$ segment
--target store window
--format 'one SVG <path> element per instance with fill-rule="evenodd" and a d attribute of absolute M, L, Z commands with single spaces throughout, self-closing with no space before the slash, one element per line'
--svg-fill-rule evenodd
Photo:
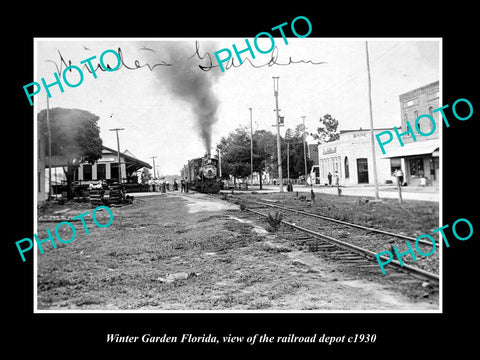
<path fill-rule="evenodd" d="M 423 158 L 419 157 L 420 158 L 412 158 L 409 160 L 410 166 L 410 175 L 412 176 L 423 177 L 424 175 L 424 169 Z"/>
<path fill-rule="evenodd" d="M 417 124 L 418 130 L 419 132 L 423 132 L 421 121 L 418 121 L 417 123 L 418 114 L 418 110 L 415 110 L 414 115 L 415 123 Z"/>

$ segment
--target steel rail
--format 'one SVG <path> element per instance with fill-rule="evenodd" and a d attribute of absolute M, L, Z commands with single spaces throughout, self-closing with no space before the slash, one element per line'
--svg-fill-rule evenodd
<path fill-rule="evenodd" d="M 294 209 L 288 208 L 280 205 L 276 205 L 257 201 L 252 200 L 252 202 L 260 205 L 264 205 L 288 211 L 294 212 L 300 214 L 318 218 L 325 220 L 342 224 L 347 226 L 354 227 L 391 236 L 400 238 L 412 241 L 417 241 L 417 239 L 415 238 L 400 234 L 398 234 L 374 228 L 366 227 L 361 225 L 350 223 L 343 221 L 312 213 Z M 425 240 L 419 239 L 418 242 L 424 244 L 428 245 L 433 246 L 432 242 Z M 434 243 L 438 246 L 438 241 Z"/>
<path fill-rule="evenodd" d="M 363 256 L 366 255 L 372 257 L 376 259 L 376 253 L 366 249 L 342 241 L 306 228 L 281 220 L 281 222 L 288 226 L 321 238 L 340 246 L 346 248 Z M 416 267 L 404 264 L 405 265 L 400 264 L 397 260 L 393 260 L 389 263 L 408 271 L 408 272 L 422 276 L 431 280 L 439 281 L 439 276 Z M 253 213 L 264 217 L 268 217 L 268 215 L 263 214 L 260 212 L 250 209 L 246 208 L 246 210 Z M 391 260 L 385 256 L 379 256 L 383 260 Z"/>

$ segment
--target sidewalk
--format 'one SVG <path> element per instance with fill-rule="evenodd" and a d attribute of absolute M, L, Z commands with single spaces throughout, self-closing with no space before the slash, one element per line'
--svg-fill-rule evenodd
<path fill-rule="evenodd" d="M 402 200 L 409 200 L 439 202 L 440 198 L 440 190 L 432 187 L 407 187 L 402 187 Z M 375 197 L 375 190 L 373 185 L 360 185 L 356 186 L 341 187 L 342 192 L 342 196 L 355 196 L 373 198 Z M 382 199 L 398 199 L 398 190 L 396 186 L 392 185 L 379 185 L 379 197 Z M 263 189 L 259 191 L 259 186 L 249 187 L 248 193 L 255 191 L 261 193 L 270 193 L 279 192 L 279 186 L 269 185 L 263 185 Z M 323 193 L 337 195 L 337 188 L 333 186 L 326 186 L 314 185 L 313 190 L 317 193 Z M 181 194 L 181 191 L 167 191 L 166 193 L 156 192 L 134 193 L 129 193 L 132 197 L 156 196 L 170 194 Z M 293 192 L 310 192 L 311 187 L 307 185 L 294 185 Z M 222 190 L 221 193 L 230 193 L 232 190 Z M 244 190 L 235 190 L 236 193 L 247 192 Z M 286 192 L 286 186 L 284 186 L 284 192 Z M 190 193 L 182 193 L 186 195 Z"/>
<path fill-rule="evenodd" d="M 407 187 L 401 187 L 403 200 L 411 200 L 426 201 L 439 202 L 440 198 L 440 191 L 438 188 L 428 187 Z M 357 196 L 375 198 L 375 189 L 373 185 L 361 185 L 355 186 L 341 187 L 342 192 L 342 196 Z M 393 185 L 379 185 L 379 197 L 385 199 L 398 199 L 398 188 Z M 314 185 L 313 188 L 314 192 L 319 193 L 323 193 L 337 195 L 337 188 L 333 186 L 326 186 Z M 311 187 L 307 185 L 293 185 L 293 192 L 310 192 Z M 279 192 L 279 186 L 269 185 L 263 185 L 261 192 Z M 260 191 L 258 186 L 249 189 L 249 191 Z M 284 190 L 286 193 L 286 186 L 284 186 Z M 232 190 L 228 190 L 229 193 Z"/>

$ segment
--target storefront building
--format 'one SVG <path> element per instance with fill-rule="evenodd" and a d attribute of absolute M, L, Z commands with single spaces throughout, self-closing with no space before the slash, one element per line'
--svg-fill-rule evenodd
<path fill-rule="evenodd" d="M 407 133 L 401 137 L 404 144 L 403 147 L 397 139 L 393 128 L 374 130 L 374 135 L 384 131 L 389 131 L 393 133 L 394 139 L 388 146 L 387 154 L 383 155 L 377 141 L 374 140 L 377 171 L 378 185 L 396 183 L 396 179 L 392 174 L 398 169 L 402 169 L 404 176 L 404 186 L 429 186 L 438 187 L 440 180 L 439 156 L 440 152 L 440 133 L 439 112 L 432 112 L 439 107 L 439 82 L 437 81 L 399 95 L 401 120 L 401 129 L 398 129 L 399 133 Z M 318 146 L 318 156 L 319 162 L 316 170 L 317 184 L 328 184 L 328 173 L 334 176 L 337 171 L 342 185 L 374 184 L 372 154 L 370 139 L 370 130 L 340 130 L 340 140 L 324 144 Z M 434 119 L 434 123 L 427 117 L 421 117 L 417 125 L 421 132 L 425 134 L 432 132 L 430 136 L 422 136 L 415 127 L 416 118 L 424 114 L 428 114 Z M 414 133 L 414 138 L 407 130 L 407 120 Z"/>
<path fill-rule="evenodd" d="M 400 133 L 407 132 L 407 121 L 409 122 L 414 133 L 415 141 L 411 134 L 402 135 L 403 147 L 398 146 L 390 148 L 387 153 L 383 158 L 389 159 L 398 166 L 400 166 L 404 174 L 404 181 L 407 186 L 429 186 L 438 187 L 440 174 L 439 165 L 440 141 L 440 129 L 443 123 L 439 123 L 439 112 L 432 112 L 439 107 L 439 82 L 437 81 L 399 95 L 402 124 Z M 429 114 L 434 120 L 434 125 L 428 117 L 422 117 L 418 123 L 418 127 L 422 133 L 430 133 L 435 128 L 432 134 L 426 137 L 421 135 L 415 126 L 416 119 L 423 114 Z M 399 142 L 396 138 L 394 142 Z"/>
<path fill-rule="evenodd" d="M 336 171 L 340 179 L 340 185 L 374 184 L 372 152 L 370 136 L 370 129 L 346 130 L 340 131 L 340 136 L 339 140 L 319 145 L 318 148 L 318 158 L 319 164 L 316 173 L 317 179 L 316 183 L 322 185 L 329 184 L 328 174 L 335 176 Z M 390 159 L 381 159 L 378 155 L 382 153 L 376 140 L 375 143 L 376 161 L 378 184 L 385 184 L 392 183 L 394 179 Z M 375 129 L 374 134 L 387 130 L 393 131 L 393 127 L 388 129 Z"/>
<path fill-rule="evenodd" d="M 439 165 L 439 150 L 440 146 L 438 138 L 437 138 L 405 144 L 403 147 L 397 147 L 389 151 L 383 158 L 391 160 L 392 168 L 401 168 L 404 175 L 404 185 L 409 186 L 428 186 L 439 187 L 439 180 L 440 176 Z"/>

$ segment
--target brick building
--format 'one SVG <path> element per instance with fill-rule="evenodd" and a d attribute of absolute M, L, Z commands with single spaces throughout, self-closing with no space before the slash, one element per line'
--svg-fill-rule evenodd
<path fill-rule="evenodd" d="M 393 167 L 401 168 L 404 174 L 404 178 L 407 185 L 415 186 L 422 185 L 439 187 L 439 159 L 440 137 L 439 133 L 442 125 L 439 121 L 441 115 L 437 112 L 432 112 L 439 107 L 439 80 L 399 95 L 402 126 L 398 133 L 404 133 L 408 131 L 407 122 L 408 120 L 414 136 L 410 133 L 401 136 L 404 146 L 389 150 L 387 155 L 382 158 L 390 158 Z M 435 123 L 434 125 L 428 117 L 422 117 L 418 122 L 418 131 L 415 125 L 417 118 L 424 114 L 428 114 L 434 119 Z M 420 135 L 422 134 L 432 134 L 427 136 Z"/>

